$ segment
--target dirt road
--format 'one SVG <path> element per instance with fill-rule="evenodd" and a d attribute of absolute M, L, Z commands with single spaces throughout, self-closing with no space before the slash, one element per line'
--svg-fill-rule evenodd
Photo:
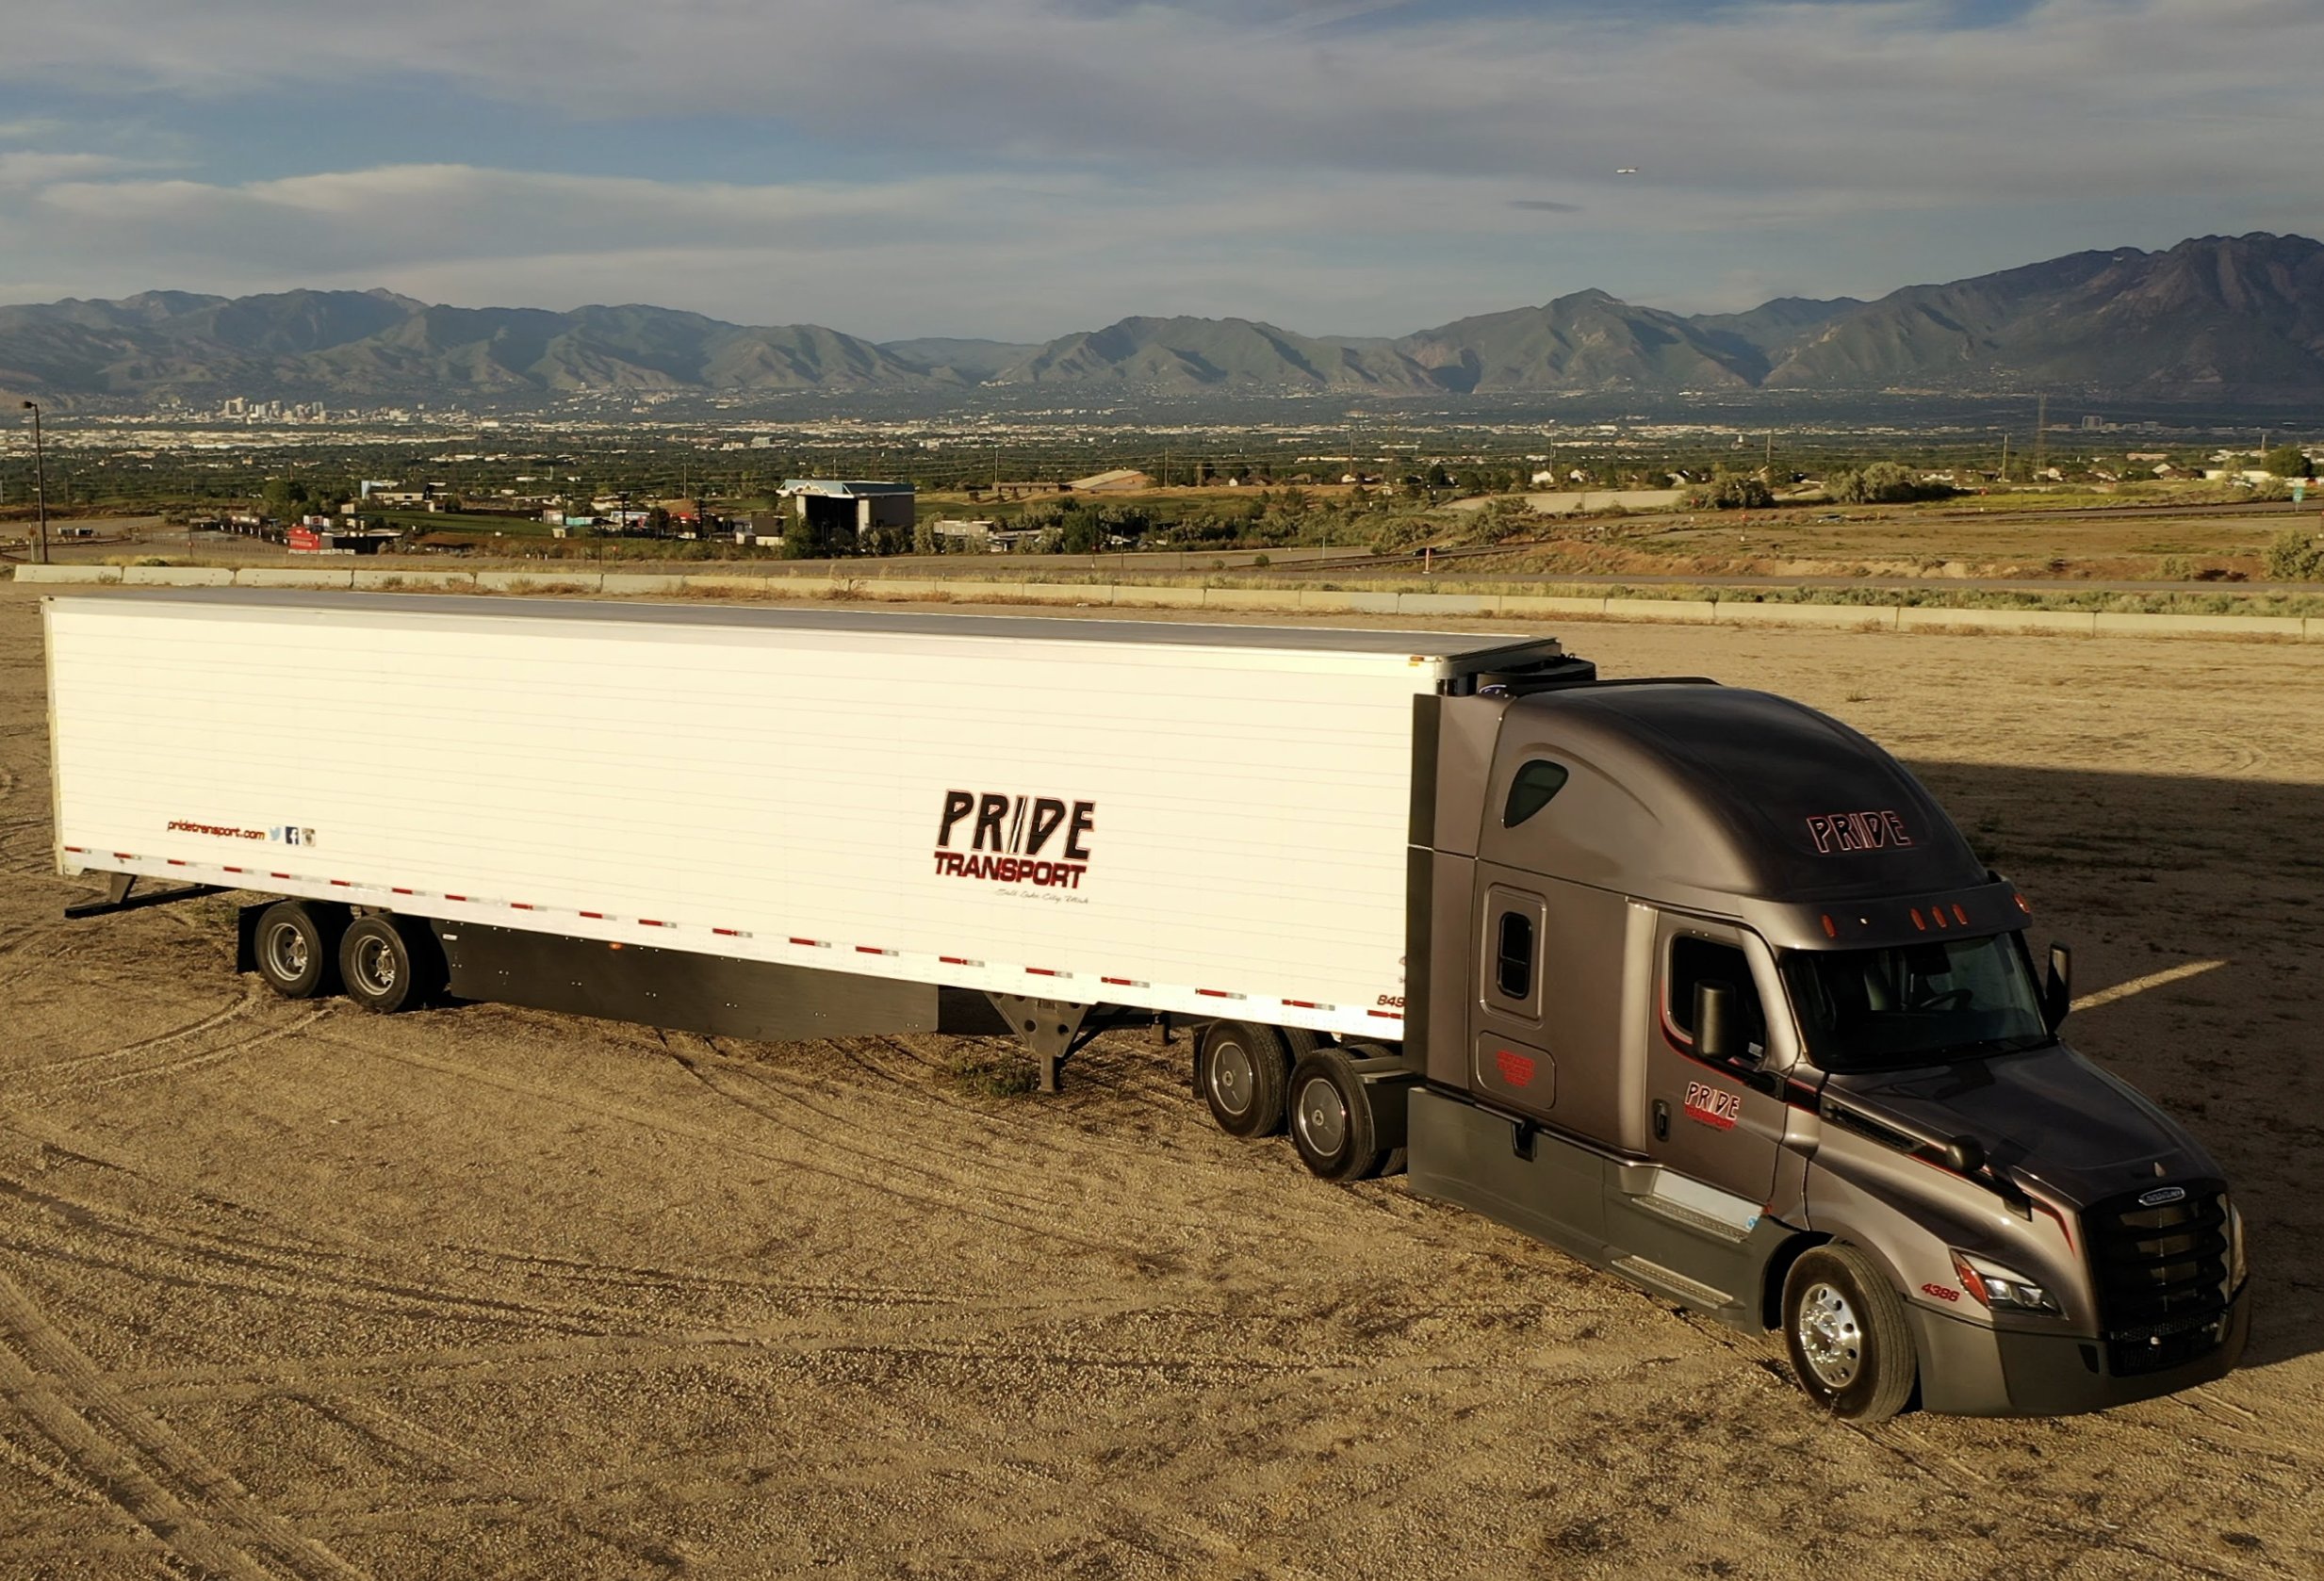
<path fill-rule="evenodd" d="M 1869 1432 L 1821 1420 L 1782 1376 L 1776 1355 L 1476 1218 L 1413 1198 L 1396 1180 L 1338 1188 L 1305 1177 L 1285 1146 L 1228 1140 L 1186 1094 L 1185 1046 L 1115 1035 L 1074 1065 L 1061 1098 L 979 1096 L 955 1067 L 977 1046 L 932 1036 L 757 1046 L 483 1005 L 396 1018 L 275 1000 L 235 972 L 223 899 L 67 924 L 58 909 L 85 889 L 52 873 L 39 628 L 31 592 L 0 587 L 0 1575 L 34 1577 L 1219 1576 L 2314 1576 L 2324 1572 L 2324 1251 L 2317 900 L 2324 884 L 2324 692 L 2314 654 L 2268 645 L 1572 626 L 1568 641 L 1613 674 L 1699 673 L 1792 693 L 1862 725 L 1916 763 L 2076 954 L 2083 993 L 2203 961 L 2226 964 L 2082 1013 L 2070 1035 L 2179 1114 L 2224 1161 L 2250 1217 L 2259 1316 L 2249 1365 L 2218 1386 L 2089 1418 L 2006 1423 L 1910 1416 Z"/>

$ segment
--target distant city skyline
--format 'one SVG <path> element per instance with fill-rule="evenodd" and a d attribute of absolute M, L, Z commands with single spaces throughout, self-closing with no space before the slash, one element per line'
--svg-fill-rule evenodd
<path fill-rule="evenodd" d="M 1184 0 L 697 0 L 679 8 L 612 8 L 564 0 L 328 8 L 279 0 L 86 0 L 11 18 L 0 79 L 0 300 L 375 286 L 468 306 L 649 302 L 747 324 L 826 323 L 877 340 L 942 334 L 1030 342 L 1136 313 L 1259 317 L 1307 334 L 1385 334 L 1596 287 L 1676 312 L 1737 310 L 1778 295 L 1869 297 L 2087 248 L 2167 248 L 2189 235 L 2324 231 L 2317 108 L 2304 62 L 2324 56 L 2324 10 L 2265 0 L 1678 0 L 1428 3 Z"/>

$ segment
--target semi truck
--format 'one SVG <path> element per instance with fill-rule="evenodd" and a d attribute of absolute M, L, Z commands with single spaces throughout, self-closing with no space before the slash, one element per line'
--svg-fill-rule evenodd
<path fill-rule="evenodd" d="M 2218 1165 L 2169 1115 L 2064 1043 L 2070 955 L 2028 945 L 2029 901 L 1984 863 L 1927 790 L 1873 741 L 1796 701 L 1701 677 L 1610 677 L 1548 637 L 389 594 L 121 590 L 45 602 L 58 869 L 106 880 L 81 916 L 219 890 L 242 891 L 239 964 L 293 1000 L 337 993 L 382 1014 L 489 1000 L 750 1039 L 930 1032 L 1022 1039 L 1050 1091 L 1073 1052 L 1109 1026 L 1183 1031 L 1191 1098 L 1236 1138 L 1285 1136 L 1307 1170 L 1334 1182 L 1401 1172 L 1413 1192 L 1470 1209 L 1670 1302 L 1780 1344 L 1805 1394 L 1838 1417 L 2084 1412 L 2216 1380 L 2238 1362 L 2250 1319 L 2242 1220 Z"/>

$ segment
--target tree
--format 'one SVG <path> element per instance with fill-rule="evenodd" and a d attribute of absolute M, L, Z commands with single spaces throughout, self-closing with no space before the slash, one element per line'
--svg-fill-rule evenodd
<path fill-rule="evenodd" d="M 2265 556 L 2265 570 L 2268 579 L 2284 581 L 2304 581 L 2324 578 L 2324 541 L 2312 537 L 2302 529 L 2288 529 L 2279 534 L 2270 544 Z"/>
<path fill-rule="evenodd" d="M 803 517 L 794 515 L 786 525 L 782 537 L 781 558 L 798 560 L 817 558 L 820 550 L 816 533 L 811 524 Z"/>
<path fill-rule="evenodd" d="M 2262 467 L 2276 477 L 2289 479 L 2306 478 L 2314 475 L 2313 466 L 2308 456 L 2300 447 L 2295 445 L 2283 447 L 2269 450 L 2262 457 Z"/>

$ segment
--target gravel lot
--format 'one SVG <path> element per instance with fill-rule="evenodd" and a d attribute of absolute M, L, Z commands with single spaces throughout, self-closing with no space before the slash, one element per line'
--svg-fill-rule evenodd
<path fill-rule="evenodd" d="M 763 1046 L 483 1005 L 379 1019 L 337 1002 L 289 1004 L 235 973 L 228 898 L 65 923 L 86 885 L 53 873 L 37 599 L 0 585 L 0 1574 L 32 1577 L 1222 1576 L 2313 1576 L 2324 1573 L 2324 1303 L 2317 905 L 2324 873 L 2324 691 L 2315 652 L 2267 644 L 1569 626 L 1567 643 L 1614 675 L 1697 673 L 1795 694 L 1862 726 L 1915 764 L 2039 910 L 2037 941 L 2071 940 L 2084 994 L 2199 961 L 2223 966 L 2079 1014 L 2070 1036 L 2177 1113 L 2222 1159 L 2251 1219 L 2258 1319 L 2246 1369 L 2217 1386 L 2092 1417 L 2001 1423 L 1913 1415 L 1868 1431 L 1820 1419 L 1762 1347 L 1391 1181 L 1332 1187 L 1304 1176 L 1285 1145 L 1226 1139 L 1186 1092 L 1185 1045 L 1114 1034 L 1074 1063 L 1059 1098 L 980 1096 L 960 1064 L 992 1049 L 931 1035 Z"/>

